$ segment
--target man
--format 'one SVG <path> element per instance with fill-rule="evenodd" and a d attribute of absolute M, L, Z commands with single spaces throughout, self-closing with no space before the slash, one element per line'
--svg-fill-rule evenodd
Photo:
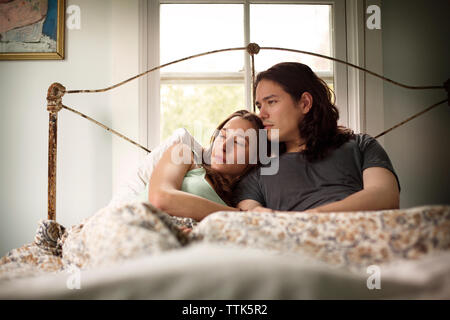
<path fill-rule="evenodd" d="M 256 80 L 256 105 L 268 135 L 269 140 L 278 138 L 280 143 L 280 155 L 272 161 L 278 161 L 279 171 L 274 175 L 261 175 L 261 168 L 252 171 L 239 183 L 234 193 L 235 204 L 242 210 L 263 211 L 279 210 L 284 211 L 328 212 L 393 209 L 399 208 L 400 183 L 387 154 L 378 142 L 367 134 L 355 134 L 349 129 L 336 125 L 340 114 L 332 101 L 333 94 L 324 81 L 317 77 L 308 66 L 300 63 L 280 63 L 263 72 L 259 73 Z"/>

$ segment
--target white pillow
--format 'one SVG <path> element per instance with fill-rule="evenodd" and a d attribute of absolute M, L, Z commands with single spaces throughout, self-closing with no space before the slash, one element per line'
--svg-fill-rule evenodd
<path fill-rule="evenodd" d="M 109 205 L 116 205 L 123 202 L 135 201 L 140 200 L 144 201 L 147 198 L 142 196 L 145 190 L 154 168 L 166 150 L 173 145 L 179 143 L 184 143 L 190 146 L 194 152 L 194 155 L 196 163 L 201 163 L 202 147 L 185 128 L 179 128 L 168 138 L 164 141 L 143 159 L 139 165 L 136 171 L 132 173 L 129 177 L 122 182 L 113 196 L 109 204 Z"/>

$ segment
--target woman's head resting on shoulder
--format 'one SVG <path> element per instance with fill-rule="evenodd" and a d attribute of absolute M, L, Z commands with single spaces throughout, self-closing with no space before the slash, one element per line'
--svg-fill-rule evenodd
<path fill-rule="evenodd" d="M 232 179 L 243 175 L 259 163 L 258 158 L 259 144 L 260 136 L 265 137 L 260 131 L 263 127 L 263 123 L 258 116 L 246 110 L 240 110 L 235 112 L 228 117 L 221 123 L 217 127 L 211 139 L 210 154 L 210 168 L 216 172 L 222 175 Z"/>
<path fill-rule="evenodd" d="M 228 205 L 232 205 L 232 192 L 236 183 L 252 169 L 260 164 L 259 157 L 260 141 L 265 140 L 265 145 L 268 146 L 266 133 L 263 129 L 263 124 L 261 120 L 257 115 L 245 110 L 240 110 L 233 113 L 218 125 L 211 139 L 211 144 L 205 155 L 203 165 L 212 183 L 214 188 L 219 195 Z M 267 156 L 270 152 L 269 147 L 263 152 Z"/>

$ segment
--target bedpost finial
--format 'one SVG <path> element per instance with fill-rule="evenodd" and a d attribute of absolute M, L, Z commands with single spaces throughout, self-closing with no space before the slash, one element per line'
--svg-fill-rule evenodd
<path fill-rule="evenodd" d="M 47 97 L 47 111 L 52 112 L 58 112 L 62 107 L 62 97 L 65 93 L 66 92 L 66 88 L 62 85 L 59 83 L 55 83 L 51 84 L 48 90 Z"/>
<path fill-rule="evenodd" d="M 249 54 L 258 54 L 260 50 L 260 46 L 256 43 L 250 43 L 247 45 L 247 49 L 246 49 Z"/>

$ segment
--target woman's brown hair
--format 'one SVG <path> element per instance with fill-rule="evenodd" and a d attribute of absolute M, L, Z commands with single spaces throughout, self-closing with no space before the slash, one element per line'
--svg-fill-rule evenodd
<path fill-rule="evenodd" d="M 264 128 L 262 121 L 258 116 L 246 110 L 240 110 L 233 113 L 222 122 L 219 124 L 211 138 L 209 151 L 206 152 L 206 157 L 202 157 L 202 164 L 205 169 L 207 174 L 211 181 L 215 190 L 225 203 L 232 206 L 232 192 L 238 181 L 252 169 L 260 164 L 259 157 L 259 149 L 260 145 L 259 140 L 259 130 Z M 248 164 L 247 168 L 238 176 L 234 178 L 230 181 L 226 179 L 218 172 L 212 169 L 210 165 L 210 152 L 215 140 L 219 134 L 220 130 L 224 127 L 226 123 L 234 117 L 238 117 L 250 122 L 257 131 L 256 138 L 257 136 L 257 146 L 256 151 L 258 156 L 256 164 Z M 267 150 L 267 154 L 270 154 L 270 150 Z M 271 145 L 267 143 L 266 145 Z"/>
<path fill-rule="evenodd" d="M 326 157 L 329 151 L 338 147 L 349 140 L 354 135 L 352 130 L 342 126 L 338 126 L 339 112 L 334 103 L 334 93 L 323 80 L 318 77 L 307 65 L 295 62 L 283 62 L 275 65 L 265 71 L 258 73 L 255 83 L 256 87 L 261 80 L 268 80 L 273 81 L 282 87 L 292 98 L 297 103 L 304 92 L 309 92 L 313 99 L 313 105 L 309 111 L 298 125 L 300 135 L 306 142 L 306 149 L 302 152 L 306 157 L 308 161 L 313 161 L 322 159 Z M 285 152 L 286 148 L 284 143 L 280 143 L 280 154 Z"/>

